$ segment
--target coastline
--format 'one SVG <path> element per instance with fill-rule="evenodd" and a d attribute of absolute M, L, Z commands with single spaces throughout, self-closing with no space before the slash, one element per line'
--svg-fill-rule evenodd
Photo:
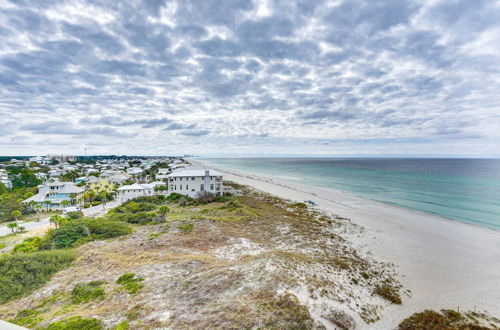
<path fill-rule="evenodd" d="M 214 168 L 223 173 L 226 180 L 237 182 L 285 199 L 297 201 L 312 200 L 318 204 L 317 208 L 327 213 L 349 218 L 351 222 L 364 228 L 364 233 L 357 237 L 351 237 L 353 245 L 367 249 L 376 259 L 395 264 L 400 275 L 399 279 L 405 288 L 411 291 L 410 296 L 403 299 L 403 305 L 393 305 L 384 309 L 382 319 L 368 328 L 393 328 L 404 318 L 414 313 L 429 309 L 452 309 L 486 311 L 495 316 L 500 316 L 500 236 L 500 232 L 494 229 L 461 222 L 418 211 L 367 199 L 339 191 L 294 183 L 254 174 L 215 167 L 207 164 L 208 167 Z M 196 165 L 204 162 L 188 160 Z"/>

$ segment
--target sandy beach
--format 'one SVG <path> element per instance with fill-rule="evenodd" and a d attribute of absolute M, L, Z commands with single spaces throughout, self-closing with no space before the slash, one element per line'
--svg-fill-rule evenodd
<path fill-rule="evenodd" d="M 491 315 L 496 317 L 500 316 L 500 232 L 443 218 L 420 212 L 381 203 L 338 191 L 307 186 L 252 174 L 215 168 L 224 173 L 224 179 L 246 185 L 282 198 L 297 201 L 311 200 L 317 203 L 316 207 L 328 213 L 348 218 L 354 223 L 366 229 L 361 236 L 352 238 L 354 244 L 368 250 L 377 259 L 395 264 L 400 275 L 399 279 L 405 288 L 411 291 L 410 295 L 403 298 L 403 305 L 392 305 L 385 309 L 381 320 L 368 326 L 369 329 L 384 329 L 393 328 L 405 317 L 425 309 L 452 309 L 486 311 Z"/>

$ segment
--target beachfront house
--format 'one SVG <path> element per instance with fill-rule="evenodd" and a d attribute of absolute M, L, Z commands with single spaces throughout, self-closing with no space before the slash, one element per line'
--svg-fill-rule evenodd
<path fill-rule="evenodd" d="M 200 194 L 206 192 L 216 195 L 222 195 L 223 189 L 223 178 L 221 173 L 211 169 L 192 167 L 188 167 L 175 171 L 168 175 L 168 193 L 177 193 L 194 198 Z"/>
<path fill-rule="evenodd" d="M 24 204 L 28 204 L 33 201 L 41 206 L 43 210 L 52 210 L 61 209 L 67 206 L 63 201 L 66 201 L 70 204 L 74 204 L 82 196 L 84 189 L 77 186 L 71 182 L 64 182 L 57 181 L 53 182 L 48 182 L 38 186 L 38 193 L 22 202 Z"/>

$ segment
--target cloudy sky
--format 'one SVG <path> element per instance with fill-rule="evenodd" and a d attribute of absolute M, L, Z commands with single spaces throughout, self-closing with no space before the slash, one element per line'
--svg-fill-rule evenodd
<path fill-rule="evenodd" d="M 336 1 L 308 0 L 178 0 L 108 1 L 0 0 L 0 154 L 15 155 L 57 153 L 84 154 L 120 154 L 163 155 L 187 153 L 201 155 L 345 155 L 362 156 L 387 155 L 500 156 L 500 0 L 340 0 Z"/>

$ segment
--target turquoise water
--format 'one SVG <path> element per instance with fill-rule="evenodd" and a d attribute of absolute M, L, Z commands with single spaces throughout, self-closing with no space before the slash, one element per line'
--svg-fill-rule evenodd
<path fill-rule="evenodd" d="M 215 166 L 269 176 L 303 184 L 349 192 L 366 198 L 413 209 L 460 221 L 500 230 L 500 159 L 385 159 L 321 158 L 198 158 L 202 161 Z"/>

